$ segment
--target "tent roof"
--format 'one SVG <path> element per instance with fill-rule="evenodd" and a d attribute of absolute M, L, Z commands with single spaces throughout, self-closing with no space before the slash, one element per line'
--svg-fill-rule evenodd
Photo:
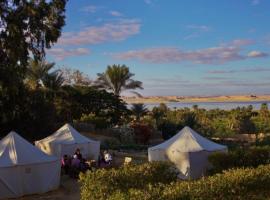
<path fill-rule="evenodd" d="M 206 151 L 214 151 L 227 149 L 227 147 L 223 145 L 218 144 L 209 140 L 208 139 L 203 137 L 190 128 L 186 126 L 178 133 L 174 136 L 168 140 L 160 144 L 153 147 L 149 148 L 150 150 L 165 149 L 173 148 L 180 152 L 196 152 L 205 150 Z"/>
<path fill-rule="evenodd" d="M 49 142 L 56 143 L 69 144 L 82 143 L 93 142 L 97 142 L 94 140 L 92 140 L 82 135 L 69 124 L 67 123 L 51 135 L 41 140 L 37 141 L 37 143 L 42 142 Z"/>
<path fill-rule="evenodd" d="M 27 141 L 15 132 L 12 131 L 0 141 L 0 167 L 8 167 L 16 165 L 23 165 L 34 164 L 50 162 L 55 161 L 58 159 L 54 156 L 50 156 L 46 154 Z"/>

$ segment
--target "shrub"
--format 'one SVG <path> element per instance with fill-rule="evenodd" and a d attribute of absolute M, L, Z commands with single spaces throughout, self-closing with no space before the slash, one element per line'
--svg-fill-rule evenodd
<path fill-rule="evenodd" d="M 94 125 L 96 129 L 104 129 L 109 127 L 109 123 L 107 119 L 104 117 L 94 115 L 96 114 L 91 114 L 85 115 L 87 114 L 82 114 L 82 116 L 79 121 L 80 122 L 85 122 L 90 123 Z"/>
<path fill-rule="evenodd" d="M 179 131 L 182 127 L 181 126 L 169 121 L 165 120 L 164 121 L 163 120 L 160 124 L 159 123 L 157 128 L 162 132 L 162 136 L 164 140 L 166 140 L 170 138 L 176 134 L 178 130 Z"/>
<path fill-rule="evenodd" d="M 99 169 L 93 172 L 89 171 L 85 174 L 80 174 L 81 190 L 81 194 L 82 200 L 96 200 L 107 199 L 110 197 L 113 199 L 124 199 L 125 195 L 121 193 L 127 193 L 131 188 L 136 189 L 143 189 L 146 185 L 150 184 L 154 185 L 160 183 L 166 184 L 171 182 L 176 179 L 176 174 L 174 170 L 172 170 L 171 165 L 167 163 L 154 162 L 152 163 L 147 163 L 139 165 L 130 165 L 121 167 L 118 169 L 108 169 L 110 170 L 103 169 Z"/>
<path fill-rule="evenodd" d="M 134 130 L 135 137 L 135 141 L 138 143 L 147 144 L 149 141 L 153 131 L 151 126 L 144 124 L 139 123 L 135 123 L 131 125 L 131 129 L 132 127 Z"/>
<path fill-rule="evenodd" d="M 209 156 L 209 160 L 213 167 L 211 170 L 212 173 L 215 173 L 220 172 L 224 170 L 232 168 L 247 167 L 256 167 L 263 164 L 270 164 L 270 147 L 266 146 L 264 147 L 252 147 L 248 149 L 239 149 L 225 153 L 215 153 Z"/>
<path fill-rule="evenodd" d="M 164 195 L 159 199 L 191 199 L 189 200 L 196 199 L 254 199 L 258 199 L 257 195 L 263 192 L 269 191 L 270 187 L 270 165 L 266 165 L 254 169 L 250 168 L 242 169 L 231 170 L 227 171 L 222 174 L 218 174 L 207 178 L 196 181 L 186 182 L 180 182 L 172 184 L 165 188 L 163 192 Z"/>
<path fill-rule="evenodd" d="M 135 142 L 135 140 L 134 129 L 126 126 L 123 126 L 119 128 L 113 128 L 111 129 L 113 133 L 113 135 L 117 137 L 122 144 L 126 144 L 126 145 L 130 144 L 134 144 Z"/>
<path fill-rule="evenodd" d="M 175 174 L 167 170 L 169 169 L 169 165 L 162 163 L 152 163 L 109 170 L 98 170 L 94 172 L 89 172 L 85 175 L 80 175 L 81 189 L 81 200 L 87 200 L 96 199 L 100 200 L 104 199 L 117 200 L 154 200 L 158 199 L 163 200 L 192 200 L 199 199 L 203 200 L 208 199 L 218 199 L 222 200 L 227 199 L 267 199 L 270 195 L 270 165 L 260 166 L 257 168 L 233 169 L 224 172 L 207 178 L 203 178 L 199 180 L 191 181 L 171 181 L 175 180 Z"/>
<path fill-rule="evenodd" d="M 122 144 L 121 143 L 118 139 L 114 138 L 109 138 L 111 139 L 106 139 L 102 141 L 101 145 L 101 149 L 115 149 L 120 148 L 118 147 Z"/>

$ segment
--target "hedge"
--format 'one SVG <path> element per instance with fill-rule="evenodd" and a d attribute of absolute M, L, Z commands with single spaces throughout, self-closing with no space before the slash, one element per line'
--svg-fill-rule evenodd
<path fill-rule="evenodd" d="M 245 199 L 259 199 L 259 195 L 265 195 L 269 197 L 270 193 L 270 165 L 266 165 L 264 166 L 260 166 L 257 168 L 235 169 L 228 170 L 221 174 L 217 174 L 213 176 L 203 179 L 197 181 L 187 182 L 179 182 L 175 184 L 170 185 L 163 190 L 164 194 L 161 199 L 171 199 L 169 200 L 177 199 L 181 200 L 188 199 L 192 200 L 195 199 L 201 200 L 208 199 Z M 262 193 L 266 192 L 266 194 Z"/>
<path fill-rule="evenodd" d="M 160 183 L 167 184 L 175 180 L 177 176 L 175 169 L 168 163 L 154 162 L 152 163 L 146 163 L 138 165 L 131 165 L 123 166 L 117 169 L 99 169 L 93 172 L 89 171 L 85 174 L 80 174 L 81 190 L 81 195 L 83 200 L 89 200 L 94 199 L 96 200 L 107 199 L 114 193 L 118 191 L 126 193 L 130 188 L 142 189 L 148 184 L 153 184 Z"/>
<path fill-rule="evenodd" d="M 98 199 L 123 200 L 154 200 L 158 199 L 163 200 L 174 200 L 217 199 L 221 200 L 232 199 L 265 199 L 270 197 L 270 165 L 259 166 L 258 168 L 232 169 L 216 175 L 194 181 L 175 181 L 175 175 L 170 169 L 168 164 L 158 163 L 147 164 L 108 170 L 98 170 L 94 172 L 89 172 L 85 175 L 80 175 L 81 189 L 81 199 L 84 200 Z"/>
<path fill-rule="evenodd" d="M 270 164 L 270 148 L 269 146 L 266 146 L 262 147 L 254 147 L 243 149 L 238 149 L 231 151 L 227 153 L 215 153 L 209 156 L 209 160 L 213 167 L 210 171 L 210 173 L 214 173 L 221 172 L 225 170 L 233 168 L 250 167 L 256 167 L 260 165 Z"/>

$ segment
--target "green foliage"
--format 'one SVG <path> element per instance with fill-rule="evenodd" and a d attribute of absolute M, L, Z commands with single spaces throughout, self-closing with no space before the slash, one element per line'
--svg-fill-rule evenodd
<path fill-rule="evenodd" d="M 50 109 L 51 103 L 43 96 L 48 95 L 41 91 L 32 92 L 27 90 L 24 84 L 24 80 L 26 75 L 28 62 L 30 55 L 36 60 L 41 60 L 45 54 L 45 48 L 50 48 L 53 43 L 55 43 L 60 36 L 61 30 L 65 23 L 65 12 L 66 0 L 29 1 L 17 0 L 2 0 L 0 4 L 0 24 L 1 28 L 0 33 L 0 108 L 1 112 L 0 119 L 1 134 L 11 130 L 18 130 L 29 136 L 29 129 L 33 129 L 37 130 L 42 123 L 44 128 L 50 125 L 47 117 L 51 116 L 53 120 L 53 109 Z M 25 123 L 27 120 L 28 124 Z"/>
<path fill-rule="evenodd" d="M 125 199 L 126 197 L 125 193 L 133 189 L 143 189 L 146 185 L 150 184 L 155 185 L 158 183 L 162 183 L 166 184 L 176 180 L 176 173 L 172 169 L 170 165 L 166 163 L 152 162 L 154 163 L 147 163 L 139 165 L 130 165 L 121 167 L 118 169 L 108 169 L 110 170 L 103 169 L 99 169 L 93 172 L 89 171 L 85 174 L 80 174 L 81 192 L 81 200 L 90 200 L 92 199 L 99 200 L 112 198 L 110 199 Z"/>
<path fill-rule="evenodd" d="M 95 199 L 100 200 L 104 199 L 136 200 L 140 199 L 145 200 L 154 200 L 158 199 L 163 200 L 176 200 L 219 199 L 264 199 L 269 198 L 270 182 L 270 165 L 260 166 L 256 168 L 236 169 L 226 171 L 221 174 L 219 174 L 198 180 L 190 181 L 175 181 L 175 174 L 170 170 L 169 166 L 162 163 L 149 163 L 141 165 L 123 167 L 119 169 L 104 170 L 104 169 L 92 172 L 88 172 L 84 175 L 80 174 L 81 190 L 81 200 L 88 200 Z"/>
<path fill-rule="evenodd" d="M 91 114 L 91 113 L 87 115 L 86 114 L 82 114 L 82 115 L 79 121 L 82 122 L 86 122 L 94 125 L 96 129 L 103 129 L 108 128 L 109 124 L 109 123 L 105 117 L 96 116 L 95 114 Z"/>
<path fill-rule="evenodd" d="M 188 199 L 192 200 L 199 199 L 203 200 L 206 199 L 244 199 L 258 199 L 258 196 L 263 192 L 269 191 L 270 187 L 270 165 L 265 165 L 254 169 L 252 168 L 231 170 L 227 171 L 222 174 L 218 174 L 207 178 L 201 179 L 197 181 L 185 182 L 179 182 L 170 185 L 163 190 L 163 194 L 160 199 L 176 199 L 181 200 Z"/>
<path fill-rule="evenodd" d="M 148 109 L 146 108 L 144 104 L 138 103 L 136 104 L 132 104 L 131 110 L 133 115 L 135 116 L 136 120 L 136 121 L 140 121 L 141 117 L 142 117 L 148 113 Z"/>
<path fill-rule="evenodd" d="M 113 129 L 113 135 L 117 137 L 121 143 L 122 144 L 127 145 L 134 144 L 135 142 L 135 138 L 134 129 L 129 127 L 123 126 L 122 127 L 116 128 Z"/>
<path fill-rule="evenodd" d="M 121 142 L 116 138 L 109 138 L 111 139 L 106 139 L 102 141 L 101 145 L 101 149 L 111 149 L 116 150 L 114 149 L 119 149 L 120 145 L 121 147 Z"/>
<path fill-rule="evenodd" d="M 215 173 L 232 168 L 251 167 L 256 167 L 263 164 L 270 164 L 270 149 L 269 145 L 264 147 L 252 147 L 248 149 L 238 149 L 231 151 L 227 153 L 215 153 L 209 156 L 209 160 L 213 167 L 211 170 L 212 173 Z"/>
<path fill-rule="evenodd" d="M 148 144 L 148 143 L 153 132 L 153 128 L 150 126 L 146 124 L 138 123 L 133 123 L 130 127 L 134 129 L 134 134 L 136 143 L 143 144 Z"/>
<path fill-rule="evenodd" d="M 127 66 L 123 65 L 113 65 L 111 66 L 109 65 L 104 73 L 99 73 L 97 74 L 98 78 L 96 82 L 96 84 L 98 87 L 106 89 L 113 92 L 115 95 L 119 96 L 121 92 L 125 90 L 142 89 L 142 82 L 131 79 L 134 75 L 135 74 L 130 73 L 129 69 Z"/>
<path fill-rule="evenodd" d="M 181 128 L 182 127 L 178 127 L 180 126 L 174 123 L 169 121 L 164 120 L 161 122 L 160 123 L 157 128 L 162 132 L 162 136 L 164 139 L 165 140 L 169 139 L 171 137 L 177 133 Z"/>
<path fill-rule="evenodd" d="M 253 110 L 252 106 L 238 108 L 230 110 L 224 110 L 216 109 L 208 110 L 200 108 L 197 105 L 193 106 L 193 109 L 186 108 L 178 109 L 169 109 L 165 104 L 161 104 L 160 106 L 154 107 L 149 115 L 155 123 L 154 127 L 161 131 L 165 140 L 172 136 L 184 126 L 189 126 L 201 133 L 205 136 L 210 137 L 229 137 L 233 136 L 237 134 L 247 134 L 270 133 L 270 113 L 268 109 L 267 104 L 262 104 L 261 110 L 257 111 Z"/>

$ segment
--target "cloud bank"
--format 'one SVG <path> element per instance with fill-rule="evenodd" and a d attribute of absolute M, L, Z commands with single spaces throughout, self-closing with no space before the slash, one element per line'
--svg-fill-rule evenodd
<path fill-rule="evenodd" d="M 58 45 L 90 45 L 102 43 L 107 42 L 121 41 L 126 39 L 131 36 L 138 34 L 140 31 L 141 24 L 138 20 L 128 19 L 122 19 L 115 22 L 107 23 L 101 26 L 91 26 L 87 27 L 83 30 L 78 32 L 70 32 L 64 33 L 62 37 L 58 40 Z"/>
<path fill-rule="evenodd" d="M 52 48 L 54 49 L 50 49 L 46 50 L 48 54 L 52 56 L 56 59 L 61 61 L 62 60 L 63 60 L 68 57 L 77 56 L 89 55 L 90 54 L 90 50 L 85 48 L 66 49 L 60 48 Z"/>
<path fill-rule="evenodd" d="M 186 61 L 201 64 L 221 64 L 232 61 L 245 60 L 243 59 L 252 58 L 265 57 L 269 55 L 259 51 L 251 51 L 246 55 L 241 53 L 243 46 L 249 45 L 254 42 L 250 40 L 235 40 L 226 44 L 222 44 L 218 46 L 202 49 L 189 51 L 174 47 L 166 47 L 148 48 L 140 50 L 132 50 L 125 52 L 113 54 L 113 57 L 124 60 L 137 60 L 145 62 L 156 63 L 177 63 Z"/>

